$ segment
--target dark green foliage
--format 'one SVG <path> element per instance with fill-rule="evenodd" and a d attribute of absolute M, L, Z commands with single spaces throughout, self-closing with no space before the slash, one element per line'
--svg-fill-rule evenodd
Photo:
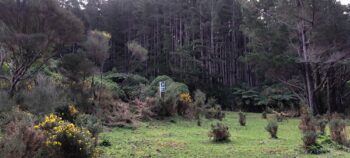
<path fill-rule="evenodd" d="M 327 153 L 330 151 L 326 149 L 321 145 L 319 144 L 313 144 L 315 145 L 308 146 L 305 148 L 306 152 L 310 154 L 317 154 L 315 155 Z"/>
<path fill-rule="evenodd" d="M 211 129 L 208 135 L 211 140 L 215 142 L 225 142 L 230 141 L 230 137 L 229 128 L 225 125 L 221 123 L 217 123 L 216 125 L 211 125 Z"/>
<path fill-rule="evenodd" d="M 149 82 L 146 78 L 139 75 L 132 74 L 114 73 L 108 73 L 110 74 L 106 74 L 104 78 L 110 82 L 112 81 L 114 83 L 118 85 L 120 90 L 118 90 L 124 92 L 124 96 L 119 92 L 119 95 L 123 96 L 120 98 L 125 98 L 130 100 L 139 99 L 145 99 L 146 97 L 146 85 L 150 84 L 149 83 Z"/>
<path fill-rule="evenodd" d="M 148 96 L 155 96 L 158 92 L 159 86 L 159 82 L 161 81 L 165 81 L 166 87 L 169 87 L 172 82 L 173 84 L 174 80 L 168 76 L 162 75 L 164 76 L 159 76 L 154 79 L 150 84 L 147 90 L 147 92 L 146 90 Z"/>
<path fill-rule="evenodd" d="M 64 120 L 68 121 L 72 123 L 74 123 L 77 118 L 78 114 L 79 113 L 72 112 L 72 109 L 70 109 L 74 106 L 72 105 L 64 105 L 66 106 L 62 106 L 55 108 L 55 113 Z"/>
<path fill-rule="evenodd" d="M 286 109 L 296 110 L 294 106 L 297 105 L 298 101 L 294 95 L 287 89 L 278 85 L 273 85 L 266 88 L 245 88 L 247 87 L 239 88 L 234 88 L 233 93 L 235 96 L 235 101 L 237 105 L 244 109 L 250 110 L 253 111 L 260 111 L 269 107 L 277 109 L 285 110 Z"/>
<path fill-rule="evenodd" d="M 271 138 L 275 139 L 279 138 L 277 136 L 278 128 L 278 124 L 277 122 L 273 120 L 269 120 L 267 126 L 265 128 L 266 131 L 269 132 L 269 133 L 271 137 Z"/>
<path fill-rule="evenodd" d="M 84 53 L 80 52 L 78 53 L 72 53 L 64 55 L 59 65 L 60 71 L 70 82 L 74 82 L 78 83 L 80 82 L 89 76 L 93 73 L 93 69 L 94 65 L 92 61 L 88 60 L 87 55 Z"/>
<path fill-rule="evenodd" d="M 94 78 L 94 83 L 97 85 L 102 86 L 102 88 L 104 88 L 110 91 L 113 95 L 114 96 L 118 97 L 119 98 L 124 99 L 126 98 L 126 94 L 120 85 L 112 80 L 107 76 L 108 77 L 103 77 L 102 80 L 98 77 Z"/>
<path fill-rule="evenodd" d="M 108 138 L 103 138 L 100 144 L 98 145 L 105 147 L 110 147 L 112 144 Z"/>
<path fill-rule="evenodd" d="M 244 112 L 239 112 L 239 124 L 242 126 L 246 126 L 246 114 L 242 113 Z"/>
<path fill-rule="evenodd" d="M 321 135 L 325 135 L 326 133 L 325 129 L 326 130 L 327 123 L 328 125 L 328 120 L 324 119 L 320 119 L 317 121 L 318 127 L 318 128 L 320 132 Z"/>

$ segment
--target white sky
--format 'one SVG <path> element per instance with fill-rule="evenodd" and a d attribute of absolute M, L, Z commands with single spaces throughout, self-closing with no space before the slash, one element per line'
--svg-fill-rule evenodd
<path fill-rule="evenodd" d="M 350 0 L 338 0 L 343 4 L 349 4 L 350 2 Z"/>

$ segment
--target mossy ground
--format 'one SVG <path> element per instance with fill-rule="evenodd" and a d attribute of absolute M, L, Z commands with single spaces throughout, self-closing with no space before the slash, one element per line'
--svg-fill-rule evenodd
<path fill-rule="evenodd" d="M 204 119 L 201 127 L 197 126 L 196 121 L 192 121 L 176 118 L 172 120 L 155 121 L 143 123 L 141 127 L 135 130 L 116 128 L 108 132 L 101 134 L 101 139 L 106 138 L 110 140 L 113 146 L 108 147 L 101 147 L 107 157 L 132 157 L 181 158 L 243 158 L 259 158 L 284 157 L 282 158 L 297 157 L 350 157 L 350 153 L 328 147 L 329 153 L 318 155 L 305 154 L 302 149 L 302 145 L 301 134 L 298 128 L 299 119 L 289 119 L 279 124 L 278 135 L 279 139 L 271 139 L 269 135 L 264 129 L 267 124 L 267 120 L 261 119 L 261 114 L 247 113 L 247 123 L 246 127 L 241 127 L 238 122 L 238 113 L 227 112 L 226 117 L 223 121 L 229 128 L 231 135 L 231 142 L 225 143 L 214 143 L 209 140 L 208 135 L 210 125 L 217 122 L 216 120 L 208 120 Z"/>

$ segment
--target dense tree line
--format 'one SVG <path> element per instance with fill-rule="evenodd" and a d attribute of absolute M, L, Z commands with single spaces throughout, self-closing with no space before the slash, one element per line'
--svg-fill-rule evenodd
<path fill-rule="evenodd" d="M 190 85 L 190 89 L 202 88 L 212 96 L 216 96 L 219 102 L 225 106 L 235 108 L 233 87 L 258 87 L 259 91 L 266 92 L 266 87 L 278 87 L 278 95 L 286 93 L 291 94 L 315 113 L 320 113 L 336 111 L 343 111 L 347 108 L 349 91 L 347 84 L 349 77 L 348 67 L 350 22 L 349 15 L 349 7 L 345 6 L 334 0 L 283 0 L 279 1 L 271 0 L 112 0 L 57 0 L 59 8 L 55 8 L 50 14 L 46 14 L 46 10 L 53 9 L 40 7 L 38 2 L 38 11 L 25 9 L 25 5 L 27 1 L 5 0 L 12 8 L 1 8 L 0 20 L 2 37 L 0 63 L 1 68 L 8 63 L 12 63 L 10 76 L 0 75 L 1 80 L 11 81 L 10 96 L 13 94 L 19 82 L 29 77 L 52 57 L 60 58 L 64 61 L 75 59 L 84 68 L 72 72 L 71 77 L 80 81 L 87 74 L 94 74 L 86 67 L 93 66 L 102 76 L 102 72 L 114 70 L 118 72 L 135 73 L 151 78 L 165 74 Z M 33 19 L 24 17 L 32 14 L 39 18 Z M 58 21 L 54 19 L 61 16 L 68 17 Z M 10 51 L 24 55 L 9 55 Z M 110 33 L 96 32 L 90 30 L 101 30 Z M 81 57 L 90 59 L 85 64 Z M 62 57 L 69 52 L 71 57 Z M 73 76 L 78 72 L 84 76 Z M 257 101 L 262 104 L 268 99 Z M 73 64 L 70 68 L 80 68 Z M 12 12 L 16 16 L 9 16 Z M 97 39 L 103 37 L 103 41 Z"/>

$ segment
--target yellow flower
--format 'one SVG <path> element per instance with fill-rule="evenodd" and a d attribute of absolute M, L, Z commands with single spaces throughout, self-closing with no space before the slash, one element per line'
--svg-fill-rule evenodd
<path fill-rule="evenodd" d="M 68 109 L 70 114 L 73 115 L 77 114 L 78 112 L 78 111 L 74 105 L 72 103 L 71 106 L 70 104 L 68 108 L 70 109 Z"/>
<path fill-rule="evenodd" d="M 183 103 L 188 104 L 192 103 L 192 98 L 189 93 L 181 93 L 179 99 L 180 97 L 180 101 Z"/>

